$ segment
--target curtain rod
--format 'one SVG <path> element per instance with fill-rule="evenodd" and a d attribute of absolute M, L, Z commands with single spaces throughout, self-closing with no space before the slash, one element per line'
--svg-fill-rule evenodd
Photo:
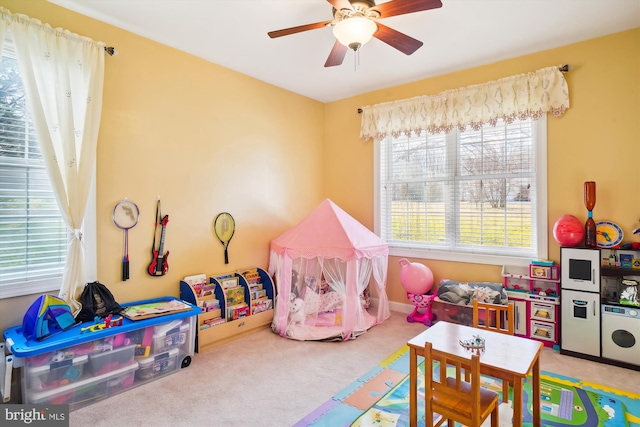
<path fill-rule="evenodd" d="M 118 52 L 115 48 L 116 47 L 109 46 L 105 46 L 104 49 L 108 55 L 109 54 L 111 56 L 115 56 L 119 53 Z"/>
<path fill-rule="evenodd" d="M 570 65 L 566 64 L 561 67 L 559 67 L 559 70 L 563 73 L 565 73 L 569 71 L 569 66 Z M 358 108 L 357 111 L 358 114 L 360 114 L 363 112 L 362 108 Z"/>

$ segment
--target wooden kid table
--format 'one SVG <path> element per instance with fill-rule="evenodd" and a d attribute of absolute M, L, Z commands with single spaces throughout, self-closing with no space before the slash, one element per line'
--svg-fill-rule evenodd
<path fill-rule="evenodd" d="M 436 324 L 410 340 L 407 344 L 410 348 L 410 427 L 417 427 L 417 392 L 418 356 L 424 356 L 424 348 L 425 342 L 431 342 L 434 349 L 457 355 L 470 357 L 471 351 L 460 345 L 459 339 L 469 339 L 478 334 L 485 339 L 485 349 L 480 354 L 480 372 L 485 375 L 506 381 L 510 381 L 513 385 L 513 426 L 522 425 L 523 380 L 532 371 L 533 427 L 540 427 L 541 423 L 540 402 L 540 376 L 539 357 L 544 343 L 521 337 L 477 329 L 472 327 L 441 321 Z"/>

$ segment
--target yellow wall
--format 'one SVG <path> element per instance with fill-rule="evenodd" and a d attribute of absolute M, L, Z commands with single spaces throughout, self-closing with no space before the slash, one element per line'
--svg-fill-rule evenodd
<path fill-rule="evenodd" d="M 122 302 L 179 294 L 179 280 L 187 275 L 202 273 L 211 275 L 251 266 L 268 267 L 269 241 L 297 223 L 324 198 L 323 176 L 324 108 L 323 104 L 72 12 L 42 0 L 2 0 L 0 4 L 14 13 L 20 13 L 116 47 L 119 55 L 106 58 L 103 108 L 98 150 L 97 175 L 98 279 L 112 291 L 117 301 Z M 130 233 L 131 280 L 121 282 L 123 233 L 112 222 L 111 213 L 116 203 L 125 197 L 135 201 L 141 210 L 140 222 Z M 157 195 L 161 196 L 162 214 L 169 214 L 165 246 L 170 251 L 168 275 L 152 278 L 144 271 L 150 262 Z M 214 217 L 222 211 L 231 212 L 238 226 L 229 247 L 229 264 L 225 266 L 222 247 L 211 230 Z M 24 312 L 35 296 L 0 300 L 0 329 L 20 323 Z"/>
<path fill-rule="evenodd" d="M 97 165 L 98 279 L 109 287 L 119 302 L 178 294 L 178 280 L 184 276 L 198 273 L 215 274 L 253 265 L 267 267 L 269 241 L 299 221 L 327 196 L 369 228 L 373 228 L 373 143 L 358 140 L 360 117 L 355 110 L 361 106 L 437 92 L 487 81 L 556 64 L 571 64 L 571 72 L 567 74 L 572 106 L 562 119 L 549 118 L 549 257 L 558 260 L 560 250 L 551 237 L 551 226 L 560 215 L 568 212 L 584 220 L 587 215 L 582 201 L 582 182 L 593 179 L 599 184 L 594 218 L 618 221 L 628 236 L 640 217 L 640 181 L 637 177 L 640 127 L 640 29 L 374 92 L 324 105 L 40 0 L 0 0 L 3 7 L 115 46 L 120 55 L 106 58 L 105 86 Z M 136 202 L 141 210 L 141 221 L 130 233 L 131 281 L 121 282 L 122 232 L 111 223 L 112 207 L 124 196 Z M 161 196 L 163 213 L 169 214 L 166 241 L 170 267 L 167 276 L 154 278 L 144 273 L 150 259 L 156 196 Z M 437 280 L 446 277 L 462 280 L 500 280 L 500 267 L 478 265 L 463 270 L 458 263 L 426 260 Z M 224 210 L 233 213 L 238 227 L 230 246 L 230 265 L 224 265 L 222 248 L 211 231 L 213 217 Z M 33 296 L 0 300 L 0 330 L 19 323 Z M 400 285 L 398 259 L 390 257 L 388 293 L 392 301 L 407 303 L 406 296 Z"/>
<path fill-rule="evenodd" d="M 548 117 L 548 188 L 549 258 L 559 262 L 560 250 L 552 235 L 553 224 L 562 214 L 572 214 L 585 222 L 586 214 L 583 199 L 583 182 L 597 181 L 597 201 L 594 211 L 594 220 L 611 220 L 619 223 L 625 234 L 625 241 L 640 241 L 640 237 L 632 235 L 632 230 L 640 226 L 640 109 L 640 28 L 616 34 L 562 47 L 374 92 L 328 104 L 325 113 L 325 148 L 326 156 L 324 180 L 327 195 L 366 226 L 373 229 L 373 141 L 359 141 L 359 117 L 356 111 L 358 107 L 423 95 L 435 94 L 442 91 L 485 82 L 554 65 L 570 64 L 570 72 L 565 75 L 569 88 L 571 107 L 562 118 Z M 502 281 L 501 266 L 474 265 L 461 267 L 460 263 L 429 260 L 411 260 L 425 263 L 433 271 L 436 283 L 443 278 L 467 281 Z M 400 268 L 397 257 L 390 257 L 387 293 L 391 301 L 406 302 L 406 293 L 399 282 Z"/>

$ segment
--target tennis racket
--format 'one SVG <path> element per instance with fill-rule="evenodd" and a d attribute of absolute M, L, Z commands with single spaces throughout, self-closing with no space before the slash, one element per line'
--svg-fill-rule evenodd
<path fill-rule="evenodd" d="M 228 246 L 234 234 L 235 230 L 235 222 L 233 217 L 228 212 L 224 212 L 217 215 L 214 221 L 214 231 L 217 237 L 222 244 L 224 249 L 225 264 L 229 264 L 228 257 Z"/>
<path fill-rule="evenodd" d="M 112 216 L 113 217 L 113 221 L 116 226 L 124 231 L 123 253 L 122 268 L 122 281 L 125 281 L 129 279 L 129 266 L 128 243 L 128 231 L 138 223 L 139 217 L 139 210 L 137 205 L 133 202 L 125 198 L 122 201 L 118 202 L 114 208 Z"/>

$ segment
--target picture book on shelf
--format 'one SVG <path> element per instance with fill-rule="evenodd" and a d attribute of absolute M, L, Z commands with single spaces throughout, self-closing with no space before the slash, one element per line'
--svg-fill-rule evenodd
<path fill-rule="evenodd" d="M 252 314 L 256 314 L 261 312 L 266 311 L 272 308 L 272 300 L 270 299 L 265 298 L 263 299 L 257 300 L 252 302 Z"/>
<path fill-rule="evenodd" d="M 226 300 L 229 305 L 233 305 L 238 304 L 245 302 L 244 293 L 244 287 L 240 286 L 229 288 L 225 291 L 227 295 Z"/>
<path fill-rule="evenodd" d="M 242 275 L 243 276 L 247 279 L 251 278 L 252 277 L 259 277 L 259 273 L 257 269 L 258 268 L 248 268 L 250 269 L 246 269 L 238 270 L 238 274 Z"/>
<path fill-rule="evenodd" d="M 200 325 L 200 329 L 203 330 L 203 329 L 207 329 L 216 325 L 227 323 L 225 319 L 221 317 L 217 317 L 210 319 L 204 320 L 202 325 Z"/>
<path fill-rule="evenodd" d="M 193 289 L 196 295 L 196 297 L 200 297 L 202 293 L 202 289 L 206 286 L 206 274 L 200 274 L 184 277 L 183 281 L 190 285 Z"/>
<path fill-rule="evenodd" d="M 253 283 L 255 284 L 250 284 L 249 287 L 250 291 L 253 292 L 258 291 L 263 289 L 262 283 Z"/>
<path fill-rule="evenodd" d="M 183 280 L 184 281 L 190 285 L 201 284 L 205 284 L 206 282 L 206 275 L 204 274 L 196 274 L 198 275 L 193 275 L 185 277 Z"/>
<path fill-rule="evenodd" d="M 252 291 L 251 294 L 251 298 L 252 300 L 256 300 L 262 298 L 266 298 L 267 294 L 265 289 L 261 289 L 261 290 Z"/>
<path fill-rule="evenodd" d="M 220 284 L 222 288 L 222 289 L 226 289 L 239 286 L 239 281 L 238 277 L 230 276 L 229 277 L 219 278 L 215 278 Z"/>
<path fill-rule="evenodd" d="M 242 317 L 245 317 L 249 315 L 249 306 L 245 303 L 234 305 L 227 307 L 227 321 L 237 320 Z"/>
<path fill-rule="evenodd" d="M 225 280 L 223 279 L 233 278 L 234 276 L 234 275 L 230 273 L 225 273 L 227 274 L 222 274 L 214 276 L 213 277 L 215 280 L 220 281 Z"/>
<path fill-rule="evenodd" d="M 206 297 L 214 294 L 216 286 L 216 284 L 212 283 L 210 284 L 203 284 L 200 289 L 200 294 L 197 296 L 202 297 Z"/>
<path fill-rule="evenodd" d="M 246 317 L 248 316 L 250 311 L 248 306 L 245 306 L 234 310 L 231 320 L 235 320 Z"/>
<path fill-rule="evenodd" d="M 213 300 L 202 301 L 202 305 L 201 308 L 202 308 L 204 312 L 208 312 L 212 311 L 216 309 L 220 309 L 220 304 L 218 300 L 216 299 L 211 299 Z"/>

